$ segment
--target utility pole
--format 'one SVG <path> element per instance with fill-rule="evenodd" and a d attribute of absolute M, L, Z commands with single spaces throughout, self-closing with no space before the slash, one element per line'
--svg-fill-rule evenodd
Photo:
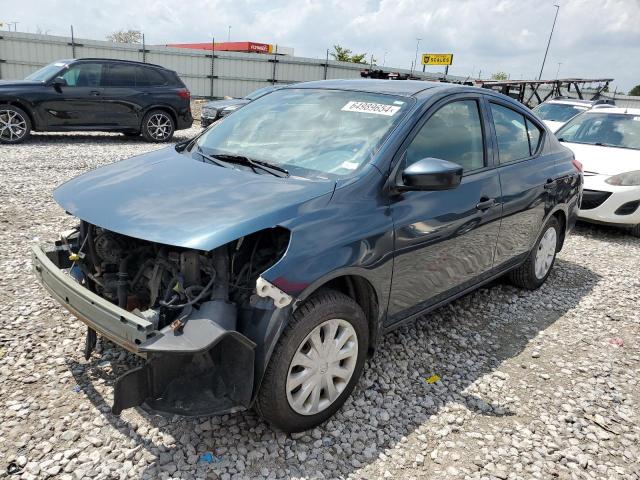
<path fill-rule="evenodd" d="M 388 52 L 386 51 L 385 50 L 383 57 L 383 62 L 382 67 L 384 67 L 386 63 L 386 57 Z"/>
<path fill-rule="evenodd" d="M 73 25 L 70 26 L 71 36 L 72 55 L 72 58 L 76 58 L 75 40 L 74 33 Z"/>
<path fill-rule="evenodd" d="M 417 58 L 419 46 L 419 44 L 421 40 L 421 38 L 416 38 L 417 42 L 416 45 L 415 56 L 411 69 L 411 75 L 413 74 L 413 70 L 414 68 L 417 64 Z"/>
<path fill-rule="evenodd" d="M 230 40 L 231 28 L 232 28 L 229 24 L 228 29 L 228 42 L 230 42 Z"/>
<path fill-rule="evenodd" d="M 556 77 L 554 78 L 558 79 L 559 75 L 560 68 L 562 64 L 562 62 L 558 62 L 558 67 L 556 75 Z"/>
<path fill-rule="evenodd" d="M 549 37 L 546 49 L 541 68 L 538 80 L 540 80 L 542 75 L 547 56 L 555 26 L 560 6 L 558 5 L 553 5 L 556 7 L 556 11 L 551 31 Z"/>

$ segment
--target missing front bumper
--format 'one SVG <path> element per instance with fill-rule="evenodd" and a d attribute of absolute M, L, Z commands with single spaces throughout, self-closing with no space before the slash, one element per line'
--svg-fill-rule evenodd
<path fill-rule="evenodd" d="M 37 245 L 32 252 L 33 269 L 37 277 L 54 298 L 81 321 L 104 337 L 147 360 L 146 364 L 130 371 L 118 378 L 115 383 L 113 412 L 118 414 L 124 409 L 144 404 L 156 411 L 190 416 L 227 413 L 250 405 L 254 381 L 254 342 L 232 329 L 235 324 L 235 308 L 222 301 L 207 302 L 192 314 L 179 334 L 174 333 L 169 326 L 156 331 L 152 323 L 109 302 L 78 283 L 55 264 L 56 251 L 46 252 Z"/>

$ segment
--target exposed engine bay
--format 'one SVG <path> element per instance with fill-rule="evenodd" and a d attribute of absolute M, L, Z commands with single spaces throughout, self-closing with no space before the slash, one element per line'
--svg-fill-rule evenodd
<path fill-rule="evenodd" d="M 193 309 L 212 299 L 228 301 L 238 306 L 249 304 L 250 296 L 256 294 L 256 282 L 260 274 L 274 264 L 284 254 L 290 236 L 286 229 L 274 228 L 260 231 L 218 248 L 210 253 L 163 245 L 126 236 L 81 221 L 78 230 L 62 238 L 71 253 L 70 258 L 73 263 L 70 273 L 85 286 L 107 300 L 154 323 L 155 328 L 159 330 L 174 323 L 176 330 Z"/>
<path fill-rule="evenodd" d="M 156 411 L 174 414 L 198 415 L 232 412 L 240 406 L 246 408 L 251 402 L 255 378 L 260 375 L 267 352 L 255 342 L 275 338 L 275 325 L 281 325 L 288 314 L 292 298 L 260 276 L 285 254 L 291 233 L 282 227 L 268 228 L 240 238 L 208 252 L 160 244 L 123 235 L 82 221 L 77 229 L 64 233 L 51 250 L 34 249 L 33 262 L 36 275 L 54 297 L 86 324 L 85 358 L 90 358 L 99 334 L 146 358 L 146 363 L 123 374 L 115 381 L 113 413 L 118 414 L 125 408 L 145 405 Z M 260 358 L 258 365 L 254 362 L 256 355 Z"/>

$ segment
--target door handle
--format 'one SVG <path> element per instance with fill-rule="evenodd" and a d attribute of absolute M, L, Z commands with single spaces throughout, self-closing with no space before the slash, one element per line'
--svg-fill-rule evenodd
<path fill-rule="evenodd" d="M 549 189 L 554 188 L 556 184 L 556 180 L 549 178 L 546 181 L 545 185 L 544 183 L 544 189 Z"/>
<path fill-rule="evenodd" d="M 476 209 L 481 210 L 486 210 L 492 207 L 495 203 L 495 198 L 492 198 L 482 197 L 479 202 L 478 204 L 477 202 Z"/>
<path fill-rule="evenodd" d="M 98 91 L 94 90 L 89 92 L 91 96 L 98 96 L 100 95 L 100 91 Z"/>

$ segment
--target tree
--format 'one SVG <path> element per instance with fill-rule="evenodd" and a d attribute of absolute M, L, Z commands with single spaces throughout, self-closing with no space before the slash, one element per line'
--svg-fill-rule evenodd
<path fill-rule="evenodd" d="M 108 41 L 119 43 L 141 43 L 142 37 L 142 32 L 135 30 L 130 29 L 128 30 L 120 30 L 112 33 L 106 37 Z"/>
<path fill-rule="evenodd" d="M 365 64 L 367 63 L 365 59 L 367 54 L 366 53 L 358 54 L 352 54 L 352 50 L 343 47 L 339 45 L 333 45 L 334 52 L 330 53 L 334 60 L 353 63 Z"/>
<path fill-rule="evenodd" d="M 634 87 L 629 91 L 628 95 L 633 96 L 640 96 L 640 84 Z"/>
<path fill-rule="evenodd" d="M 496 72 L 491 75 L 491 80 L 507 80 L 509 77 L 507 73 L 503 72 Z"/>

